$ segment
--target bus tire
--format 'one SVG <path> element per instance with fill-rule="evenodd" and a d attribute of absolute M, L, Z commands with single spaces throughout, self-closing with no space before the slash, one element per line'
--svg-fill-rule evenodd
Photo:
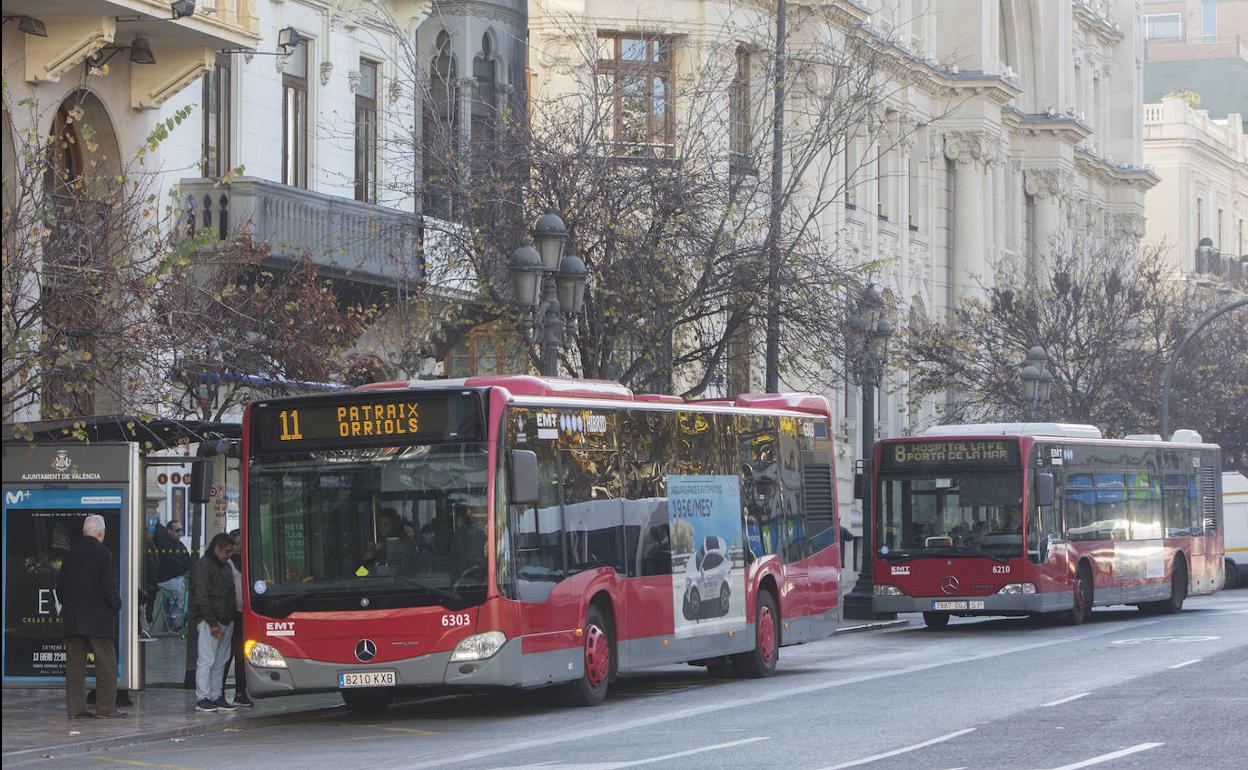
<path fill-rule="evenodd" d="M 1080 625 L 1086 621 L 1091 612 L 1094 596 L 1094 579 L 1091 571 L 1086 562 L 1080 564 L 1077 569 L 1074 587 L 1074 606 L 1064 614 L 1064 620 L 1069 625 Z"/>
<path fill-rule="evenodd" d="M 1229 558 L 1225 559 L 1225 580 L 1223 588 L 1227 590 L 1237 588 L 1240 582 L 1240 575 L 1236 562 Z"/>
<path fill-rule="evenodd" d="M 395 699 L 395 694 L 391 689 L 371 688 L 361 688 L 359 689 L 345 689 L 340 691 L 343 700 L 348 709 L 354 714 L 364 716 L 378 716 L 384 714 Z"/>
<path fill-rule="evenodd" d="M 769 590 L 760 590 L 757 595 L 755 624 L 756 640 L 755 648 L 747 652 L 734 654 L 731 659 L 737 675 L 743 678 L 763 678 L 771 676 L 774 672 L 777 664 L 780 639 L 779 615 L 774 598 Z"/>
<path fill-rule="evenodd" d="M 565 705 L 580 707 L 599 705 L 605 700 L 613 667 L 612 658 L 615 649 L 610 625 L 597 605 L 591 604 L 588 608 L 584 627 L 582 651 L 584 665 L 581 678 L 560 686 L 560 696 Z"/>
<path fill-rule="evenodd" d="M 1171 581 L 1171 594 L 1170 598 L 1157 603 L 1158 610 L 1164 614 L 1175 614 L 1181 612 L 1188 590 L 1188 581 L 1186 564 L 1184 559 L 1176 558 Z"/>
<path fill-rule="evenodd" d="M 946 628 L 950 621 L 950 613 L 942 612 L 923 612 L 923 619 L 927 628 L 933 630 L 940 630 Z"/>

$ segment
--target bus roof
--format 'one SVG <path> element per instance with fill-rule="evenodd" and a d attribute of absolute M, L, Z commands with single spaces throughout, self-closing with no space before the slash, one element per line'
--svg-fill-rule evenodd
<path fill-rule="evenodd" d="M 822 415 L 830 415 L 830 406 L 825 396 L 809 393 L 764 393 L 740 394 L 733 398 L 692 400 L 686 400 L 676 396 L 652 394 L 634 394 L 630 388 L 612 381 L 575 379 L 526 375 L 495 375 L 441 380 L 402 380 L 369 384 L 360 388 L 370 390 L 423 389 L 466 387 L 501 387 L 514 396 L 591 399 L 645 403 L 662 403 L 786 410 Z"/>
<path fill-rule="evenodd" d="M 1102 432 L 1093 425 L 1074 424 L 1030 422 L 1016 422 L 1012 423 L 989 423 L 945 425 L 930 427 L 921 436 L 949 436 L 1020 435 L 1102 439 Z"/>

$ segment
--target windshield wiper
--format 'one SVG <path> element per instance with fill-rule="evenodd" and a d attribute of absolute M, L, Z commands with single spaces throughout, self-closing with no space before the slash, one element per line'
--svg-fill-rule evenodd
<path fill-rule="evenodd" d="M 923 558 L 933 558 L 945 556 L 971 556 L 988 558 L 1001 563 L 1008 563 L 1008 559 L 983 550 L 964 546 L 938 546 L 924 549 L 920 551 L 893 551 L 886 556 L 886 560 L 893 561 Z"/>

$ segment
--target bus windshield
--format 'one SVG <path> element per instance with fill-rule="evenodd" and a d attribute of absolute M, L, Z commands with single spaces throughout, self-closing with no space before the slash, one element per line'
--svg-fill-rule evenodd
<path fill-rule="evenodd" d="M 325 450 L 254 458 L 251 466 L 248 521 L 251 608 L 266 615 L 283 616 L 297 610 L 350 610 L 423 605 L 466 606 L 484 601 L 486 584 L 486 446 L 477 442 Z"/>
<path fill-rule="evenodd" d="M 1018 469 L 989 472 L 962 469 L 943 471 L 936 469 L 930 471 L 881 474 L 877 494 L 879 555 L 891 561 L 925 557 L 980 556 L 1000 560 L 1023 555 L 1022 520 L 1023 473 Z"/>

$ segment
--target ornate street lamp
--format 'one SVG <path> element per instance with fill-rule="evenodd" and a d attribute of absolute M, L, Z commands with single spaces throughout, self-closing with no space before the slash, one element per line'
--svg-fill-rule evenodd
<path fill-rule="evenodd" d="M 1049 357 L 1042 347 L 1037 345 L 1030 348 L 1025 359 L 1021 365 L 1021 378 L 1023 382 L 1024 394 L 1029 406 L 1028 417 L 1030 421 L 1038 421 L 1047 408 L 1051 395 L 1053 377 L 1047 368 Z"/>
<path fill-rule="evenodd" d="M 568 235 L 567 229 L 561 217 L 553 211 L 549 211 L 536 221 L 532 232 L 535 245 L 526 245 L 514 250 L 509 262 L 514 301 L 523 311 L 522 330 L 526 343 L 539 345 L 539 370 L 543 376 L 556 376 L 558 372 L 558 353 L 571 335 L 569 326 L 582 309 L 588 273 L 585 263 L 577 256 L 564 253 Z"/>
<path fill-rule="evenodd" d="M 891 613 L 875 614 L 872 605 L 873 584 L 872 567 L 874 548 L 874 527 L 872 461 L 875 438 L 875 390 L 884 381 L 890 339 L 894 331 L 892 324 L 884 315 L 885 305 L 883 299 L 874 286 L 868 284 L 860 294 L 855 312 L 848 319 L 847 356 L 855 381 L 862 390 L 862 437 L 861 482 L 863 558 L 857 581 L 852 591 L 846 595 L 843 608 L 845 617 L 856 619 L 888 619 L 896 616 Z"/>

